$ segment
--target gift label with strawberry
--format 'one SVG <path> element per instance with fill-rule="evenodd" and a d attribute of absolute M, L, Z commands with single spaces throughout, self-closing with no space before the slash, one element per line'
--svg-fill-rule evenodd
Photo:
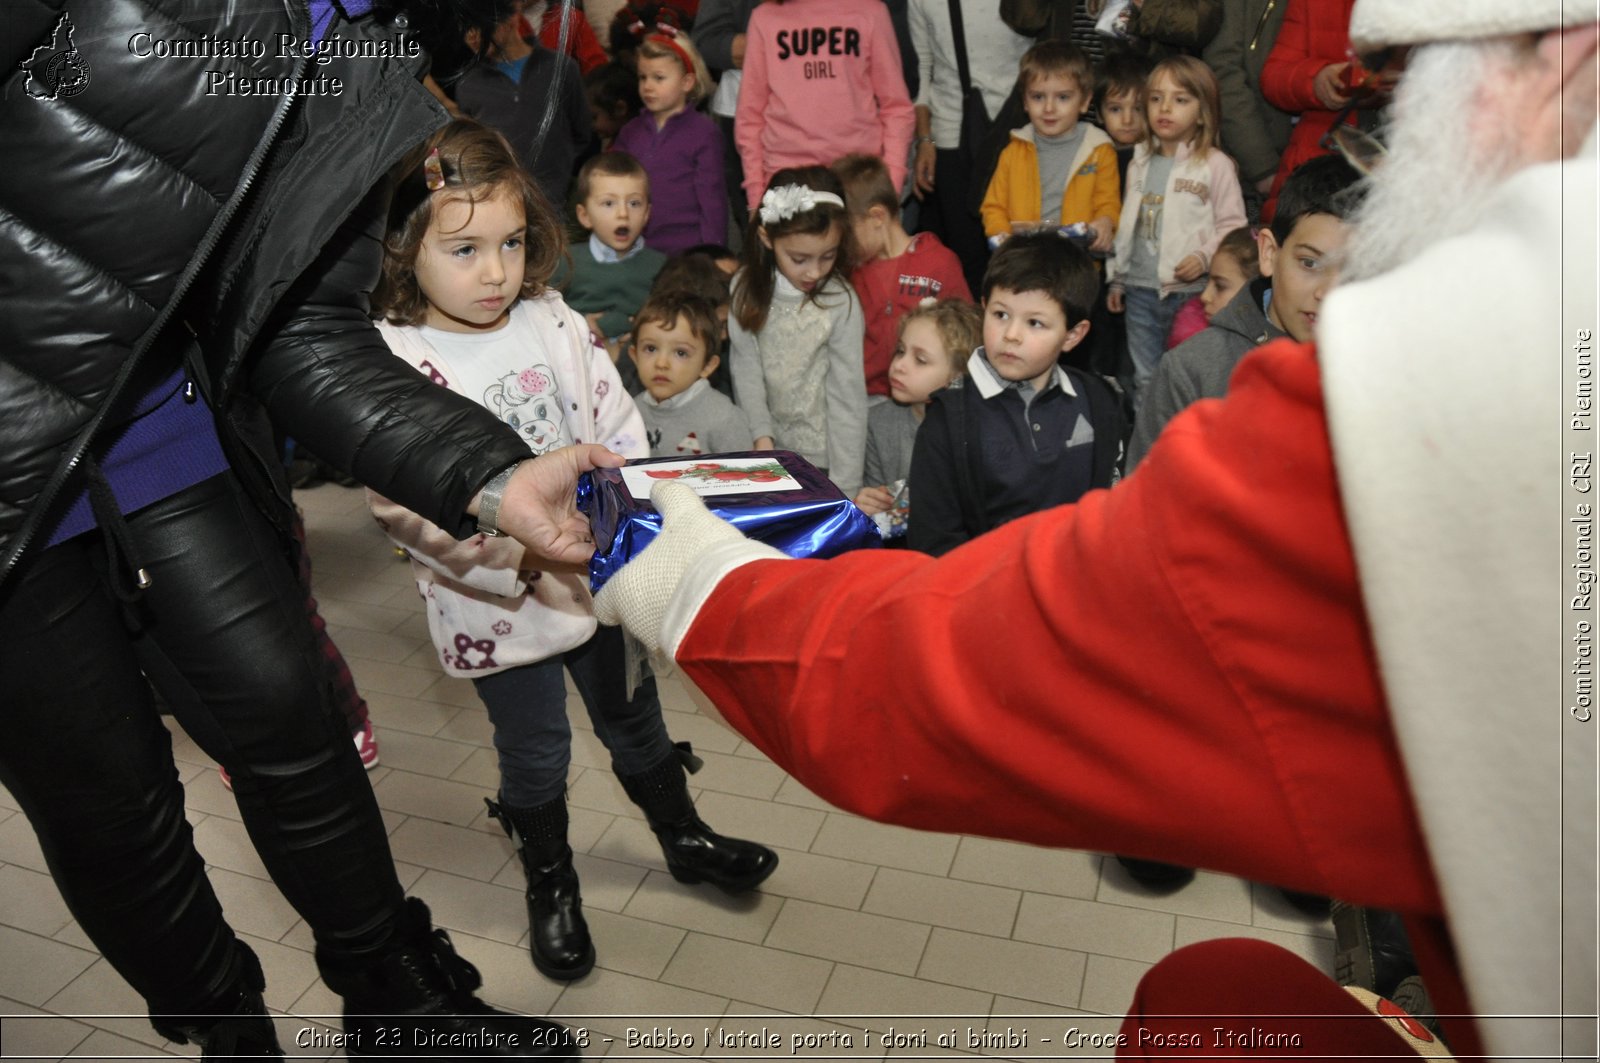
<path fill-rule="evenodd" d="M 701 495 L 746 494 L 798 490 L 803 488 L 776 459 L 745 458 L 711 458 L 703 460 L 660 462 L 625 467 L 620 471 L 629 493 L 635 500 L 648 500 L 650 491 L 656 483 L 672 480 L 686 484 Z"/>

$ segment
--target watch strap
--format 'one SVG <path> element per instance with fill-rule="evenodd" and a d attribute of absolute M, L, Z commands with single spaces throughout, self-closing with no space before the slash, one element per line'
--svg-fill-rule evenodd
<path fill-rule="evenodd" d="M 521 462 L 506 467 L 494 475 L 483 487 L 480 494 L 477 522 L 477 529 L 480 533 L 493 537 L 503 535 L 498 525 L 499 512 L 505 489 Z"/>

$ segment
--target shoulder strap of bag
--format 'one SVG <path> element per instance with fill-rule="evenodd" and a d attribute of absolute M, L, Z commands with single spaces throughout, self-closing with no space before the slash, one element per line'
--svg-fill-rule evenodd
<path fill-rule="evenodd" d="M 963 94 L 970 92 L 972 85 L 963 21 L 960 6 L 960 0 L 948 0 L 953 42 L 958 66 L 958 74 Z"/>

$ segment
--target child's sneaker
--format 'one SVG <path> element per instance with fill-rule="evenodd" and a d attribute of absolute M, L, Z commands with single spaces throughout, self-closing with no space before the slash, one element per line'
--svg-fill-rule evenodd
<path fill-rule="evenodd" d="M 367 771 L 379 765 L 379 754 L 373 726 L 369 718 L 360 730 L 354 733 L 353 740 L 363 766 Z M 227 790 L 232 791 L 231 779 L 225 768 L 219 766 L 218 771 L 222 783 Z"/>

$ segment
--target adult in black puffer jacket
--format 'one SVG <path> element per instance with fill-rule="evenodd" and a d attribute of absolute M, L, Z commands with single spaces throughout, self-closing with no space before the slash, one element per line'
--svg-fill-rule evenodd
<path fill-rule="evenodd" d="M 162 689 L 188 734 L 231 773 L 243 820 L 271 876 L 315 933 L 318 968 L 346 1003 L 345 1046 L 351 1054 L 576 1056 L 561 1027 L 493 1012 L 471 995 L 479 979 L 399 885 L 373 794 L 326 689 L 293 564 L 290 503 L 263 414 L 323 457 L 442 526 L 470 533 L 483 486 L 514 465 L 498 522 L 546 560 L 573 562 L 585 556 L 569 503 L 576 470 L 604 457 L 599 448 L 577 448 L 516 466 L 529 452 L 509 428 L 395 360 L 367 318 L 366 294 L 378 274 L 390 167 L 446 117 L 418 82 L 425 60 L 403 17 L 353 19 L 327 0 L 256 3 L 174 2 L 17 0 L 0 47 L 0 135 L 14 162 L 0 170 L 0 775 L 27 814 L 69 907 L 96 945 L 147 1001 L 158 1030 L 217 1056 L 279 1054 L 261 1000 L 261 967 L 224 921 L 191 838 L 170 747 L 143 676 Z M 320 64 L 287 39 L 358 53 Z"/>

